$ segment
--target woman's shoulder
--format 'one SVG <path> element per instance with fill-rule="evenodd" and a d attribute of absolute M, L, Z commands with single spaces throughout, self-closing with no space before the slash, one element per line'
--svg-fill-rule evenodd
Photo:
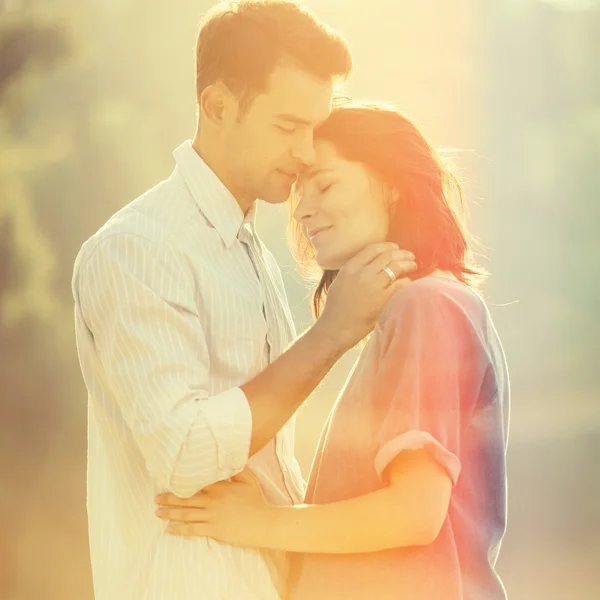
<path fill-rule="evenodd" d="M 421 316 L 430 322 L 434 322 L 443 315 L 454 314 L 458 315 L 483 317 L 485 313 L 485 307 L 484 302 L 479 293 L 468 285 L 453 278 L 432 276 L 433 277 L 424 277 L 410 283 L 395 293 L 382 312 L 380 319 L 380 324 L 408 317 L 413 318 Z"/>

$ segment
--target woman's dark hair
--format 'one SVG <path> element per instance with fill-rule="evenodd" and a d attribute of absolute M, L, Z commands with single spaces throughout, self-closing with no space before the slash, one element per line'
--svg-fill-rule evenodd
<path fill-rule="evenodd" d="M 467 232 L 463 217 L 465 210 L 460 183 L 416 126 L 392 106 L 379 103 L 357 101 L 346 97 L 335 98 L 331 114 L 315 131 L 315 140 L 325 140 L 332 143 L 343 159 L 363 164 L 392 190 L 397 190 L 398 198 L 391 213 L 388 240 L 398 243 L 400 247 L 415 253 L 418 270 L 409 275 L 413 279 L 426 276 L 438 269 L 451 272 L 461 281 L 475 287 L 487 277 L 486 271 L 475 263 L 471 251 L 473 240 Z M 294 253 L 304 272 L 318 277 L 318 283 L 313 295 L 313 312 L 317 318 L 324 307 L 328 290 L 338 271 L 320 269 L 316 266 L 314 249 L 292 217 L 290 225 Z M 297 202 L 292 196 L 292 214 Z"/>

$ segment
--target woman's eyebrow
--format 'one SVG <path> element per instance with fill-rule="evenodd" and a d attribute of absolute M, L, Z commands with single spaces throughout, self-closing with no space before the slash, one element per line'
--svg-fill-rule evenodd
<path fill-rule="evenodd" d="M 333 169 L 321 168 L 323 169 L 309 169 L 302 174 L 302 181 L 305 182 L 315 178 L 316 176 L 327 173 L 333 172 Z"/>

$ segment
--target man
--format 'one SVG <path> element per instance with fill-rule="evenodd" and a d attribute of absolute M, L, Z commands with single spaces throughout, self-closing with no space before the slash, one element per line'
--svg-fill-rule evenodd
<path fill-rule="evenodd" d="M 178 539 L 165 534 L 163 523 L 155 517 L 154 495 L 167 490 L 186 498 L 209 484 L 234 476 L 248 464 L 272 502 L 287 504 L 302 501 L 303 481 L 293 454 L 293 414 L 339 357 L 371 330 L 380 310 L 403 281 L 390 282 L 390 268 L 397 277 L 413 267 L 412 257 L 385 244 L 365 250 L 341 271 L 330 292 L 327 308 L 317 323 L 284 352 L 296 337 L 277 264 L 253 231 L 256 198 L 275 204 L 286 201 L 298 173 L 314 161 L 313 129 L 329 115 L 334 81 L 350 72 L 351 57 L 343 39 L 294 3 L 245 1 L 220 6 L 208 15 L 200 30 L 197 47 L 198 128 L 194 140 L 175 149 L 176 169 L 170 177 L 115 214 L 81 249 L 75 265 L 73 283 L 77 340 L 81 367 L 89 395 L 88 514 L 94 588 L 97 600 L 276 600 L 285 574 L 283 556 L 256 550 L 235 548 L 207 539 Z"/>

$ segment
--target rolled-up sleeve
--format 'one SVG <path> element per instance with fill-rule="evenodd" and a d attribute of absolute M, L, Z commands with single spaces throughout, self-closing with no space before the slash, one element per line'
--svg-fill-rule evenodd
<path fill-rule="evenodd" d="M 475 359 L 471 332 L 465 315 L 452 299 L 435 289 L 416 287 L 395 298 L 378 331 L 381 345 L 377 374 L 378 398 L 380 414 L 374 466 L 378 475 L 384 479 L 387 468 L 396 456 L 405 450 L 426 449 L 435 460 L 446 469 L 453 483 L 457 483 L 461 467 L 461 422 L 472 408 L 469 404 L 474 396 L 469 392 L 482 375 L 478 371 L 479 362 Z"/>
<path fill-rule="evenodd" d="M 170 247 L 132 234 L 115 234 L 104 239 L 81 257 L 74 278 L 75 299 L 101 364 L 102 374 L 145 461 L 148 470 L 159 486 L 182 497 L 190 496 L 205 486 L 233 475 L 242 470 L 248 459 L 252 425 L 250 408 L 242 390 L 238 386 L 211 396 L 208 387 L 210 357 L 196 301 L 193 275 Z"/>

